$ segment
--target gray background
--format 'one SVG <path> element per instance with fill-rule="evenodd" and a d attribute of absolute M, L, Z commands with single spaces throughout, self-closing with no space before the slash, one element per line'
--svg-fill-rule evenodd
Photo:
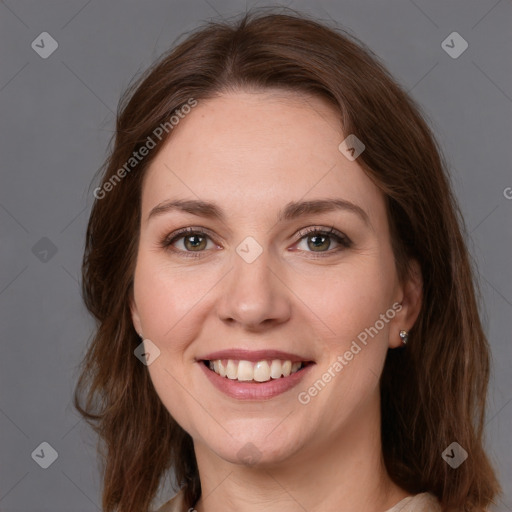
<path fill-rule="evenodd" d="M 1 111 L 0 266 L 0 308 L 2 344 L 0 410 L 0 511 L 100 511 L 100 482 L 95 451 L 96 438 L 74 410 L 70 400 L 80 362 L 93 327 L 79 296 L 79 275 L 87 217 L 93 200 L 89 185 L 105 156 L 119 97 L 129 81 L 181 35 L 208 18 L 233 15 L 255 5 L 278 5 L 231 0 L 155 1 L 10 1 L 0 2 L 0 107 Z M 512 194 L 511 156 L 512 130 L 512 4 L 506 0 L 395 0 L 386 2 L 355 0 L 321 0 L 314 2 L 293 1 L 286 4 L 330 22 L 331 17 L 371 47 L 398 80 L 421 105 L 448 159 L 453 182 L 470 235 L 469 247 L 479 269 L 483 296 L 484 325 L 492 346 L 494 373 L 490 388 L 487 439 L 489 453 L 498 470 L 506 494 L 493 510 L 512 510 L 512 458 L 510 438 L 512 411 L 510 320 L 512 313 L 511 230 Z M 30 45 L 45 30 L 58 41 L 58 50 L 45 60 Z M 440 45 L 455 30 L 470 44 L 467 50 L 455 60 Z M 44 470 L 30 456 L 42 442 L 47 442 L 59 453 L 56 461 Z M 169 497 L 169 489 L 163 489 L 160 502 Z"/>

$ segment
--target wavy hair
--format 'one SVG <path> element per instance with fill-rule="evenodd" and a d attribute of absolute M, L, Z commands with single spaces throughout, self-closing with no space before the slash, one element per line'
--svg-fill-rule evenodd
<path fill-rule="evenodd" d="M 423 303 L 406 348 L 388 351 L 380 383 L 382 410 L 382 445 L 386 469 L 395 483 L 412 494 L 428 491 L 436 495 L 445 510 L 483 511 L 502 490 L 484 448 L 483 430 L 490 365 L 490 351 L 477 308 L 480 294 L 472 260 L 466 245 L 467 232 L 449 180 L 445 159 L 420 109 L 367 47 L 347 32 L 291 10 L 245 14 L 234 20 L 205 23 L 164 55 L 127 89 L 120 101 L 114 134 L 101 175 L 101 193 L 96 193 L 87 228 L 82 270 L 82 294 L 86 306 L 96 321 L 96 329 L 81 363 L 73 404 L 99 436 L 103 479 L 102 502 L 104 512 L 140 512 L 149 508 L 167 471 L 174 475 L 176 485 L 184 490 L 187 503 L 192 507 L 202 494 L 192 439 L 169 414 L 156 393 L 147 370 L 132 353 L 140 341 L 133 327 L 129 305 L 132 296 L 140 220 L 142 178 L 151 162 L 173 131 L 167 129 L 147 156 L 127 171 L 126 163 L 173 114 L 193 99 L 199 102 L 229 91 L 275 88 L 314 95 L 327 100 L 338 114 L 344 134 L 355 134 L 367 146 L 357 162 L 385 196 L 397 272 L 402 282 L 409 275 L 408 258 L 414 258 L 420 263 L 423 277 Z M 440 455 L 455 440 L 470 454 L 461 466 L 453 470 Z"/>

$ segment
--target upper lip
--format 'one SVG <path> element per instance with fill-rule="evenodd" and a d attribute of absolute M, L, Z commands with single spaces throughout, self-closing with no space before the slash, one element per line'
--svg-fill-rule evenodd
<path fill-rule="evenodd" d="M 244 360 L 254 362 L 277 359 L 282 360 L 289 360 L 292 362 L 308 362 L 312 360 L 299 355 L 277 350 L 258 350 L 254 351 L 245 349 L 228 349 L 225 350 L 213 352 L 198 358 L 199 361 L 226 360 L 226 359 L 237 360 Z"/>

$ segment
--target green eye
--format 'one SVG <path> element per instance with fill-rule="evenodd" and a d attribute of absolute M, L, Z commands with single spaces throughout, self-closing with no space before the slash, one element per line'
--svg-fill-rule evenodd
<path fill-rule="evenodd" d="M 297 234 L 301 237 L 296 245 L 301 251 L 329 255 L 336 253 L 345 248 L 351 247 L 352 243 L 348 237 L 333 228 L 327 230 L 316 227 L 304 229 Z M 173 233 L 162 240 L 161 246 L 187 257 L 198 257 L 208 249 L 212 249 L 211 245 L 216 246 L 208 233 L 199 228 L 187 227 Z M 306 240 L 306 246 L 300 249 L 299 245 Z M 176 247 L 176 244 L 182 241 L 182 248 Z M 338 247 L 331 249 L 333 242 Z M 212 243 L 208 247 L 208 241 Z"/>
<path fill-rule="evenodd" d="M 336 252 L 341 249 L 338 249 L 329 250 L 332 244 L 332 240 L 334 240 L 336 244 L 344 248 L 348 248 L 353 244 L 346 236 L 332 228 L 328 231 L 317 228 L 309 228 L 308 230 L 300 232 L 301 238 L 300 242 L 304 239 L 308 239 L 306 246 L 310 251 L 306 252 L 325 253 L 329 253 Z"/>

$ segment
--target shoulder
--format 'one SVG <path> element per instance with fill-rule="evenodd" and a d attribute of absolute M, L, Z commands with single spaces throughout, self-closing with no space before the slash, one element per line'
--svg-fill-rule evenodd
<path fill-rule="evenodd" d="M 180 491 L 170 500 L 165 503 L 159 508 L 154 512 L 193 512 L 193 509 L 187 507 L 185 503 L 184 494 L 182 491 Z"/>
<path fill-rule="evenodd" d="M 441 512 L 442 510 L 441 506 L 437 498 L 433 494 L 427 492 L 407 497 L 385 512 Z"/>

